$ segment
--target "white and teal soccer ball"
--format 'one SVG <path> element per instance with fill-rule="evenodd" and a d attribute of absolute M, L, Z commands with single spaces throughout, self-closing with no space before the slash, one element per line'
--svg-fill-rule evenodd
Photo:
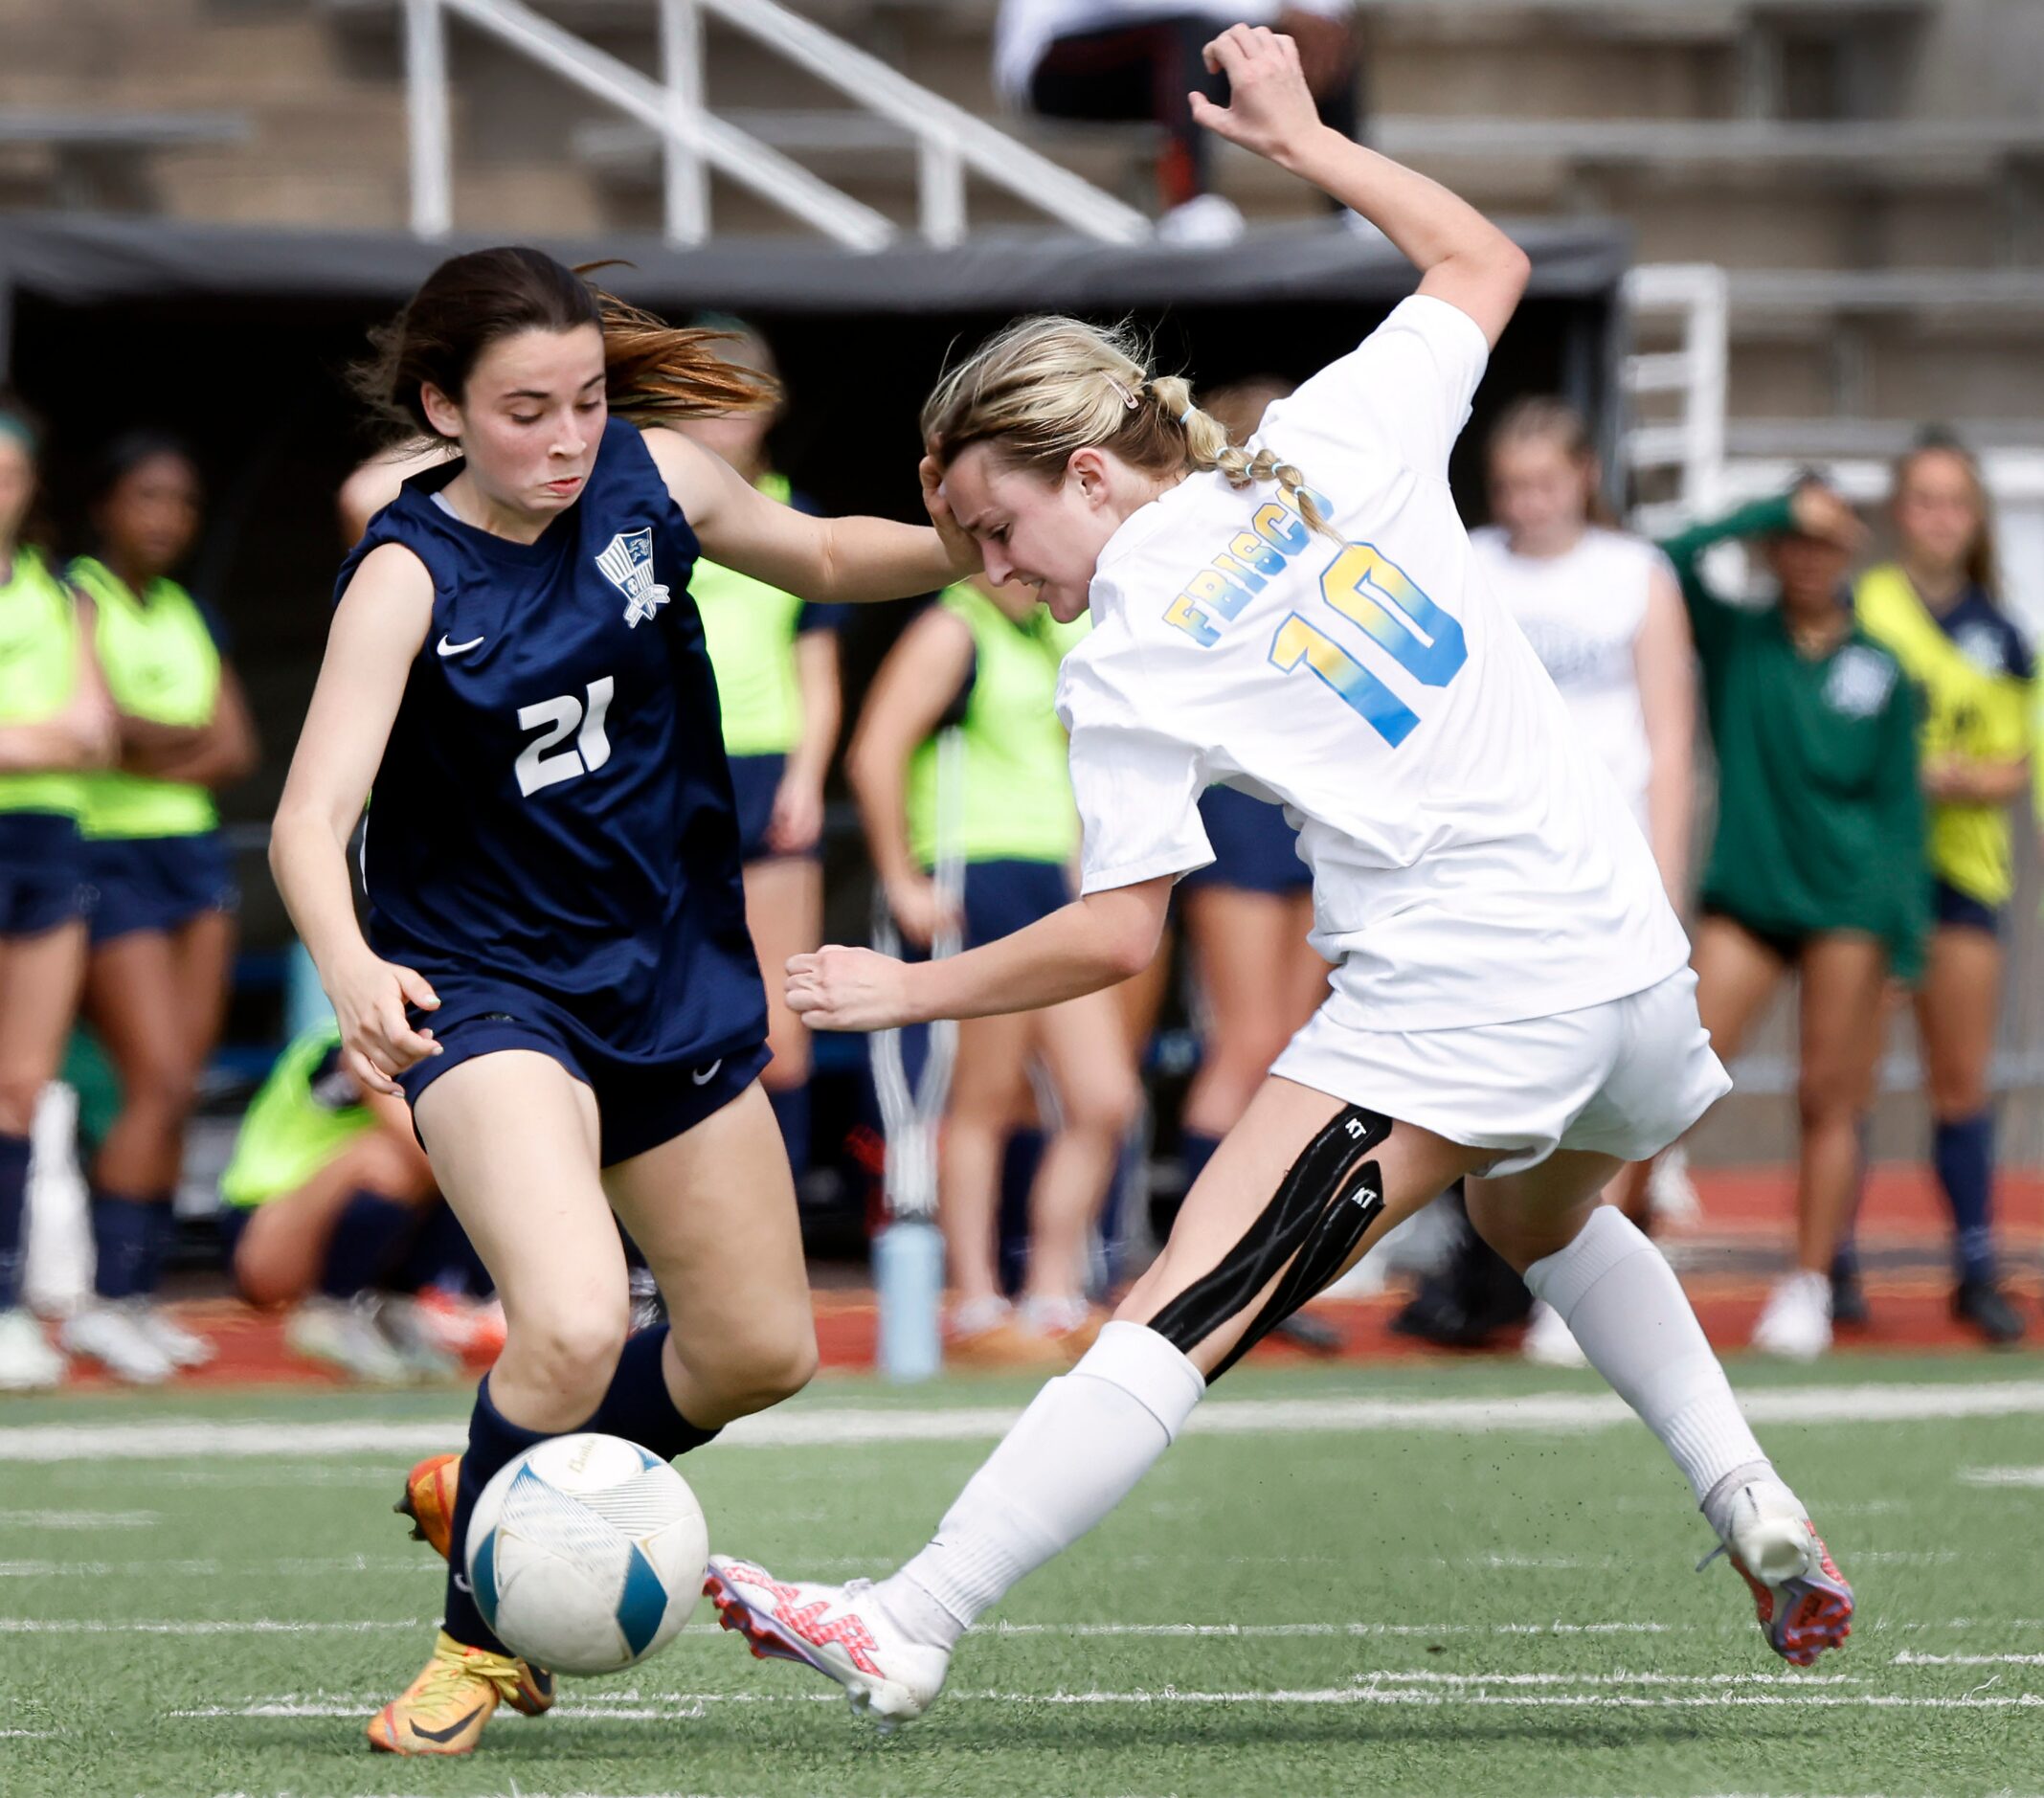
<path fill-rule="evenodd" d="M 485 1622 L 518 1654 L 555 1673 L 611 1674 L 635 1665 L 662 1648 L 683 1629 L 700 1595 L 708 1550 L 706 1521 L 693 1492 L 672 1466 L 632 1442 L 595 1432 L 546 1440 L 515 1458 L 491 1480 L 477 1500 L 466 1543 L 466 1567 L 477 1605 Z"/>

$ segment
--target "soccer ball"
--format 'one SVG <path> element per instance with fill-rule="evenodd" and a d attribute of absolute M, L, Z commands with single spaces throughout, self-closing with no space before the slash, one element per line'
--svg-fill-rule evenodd
<path fill-rule="evenodd" d="M 684 1627 L 700 1594 L 708 1549 L 704 1515 L 689 1486 L 671 1466 L 636 1444 L 606 1434 L 579 1433 L 546 1440 L 515 1458 L 488 1483 L 477 1501 L 466 1542 L 466 1566 L 474 1596 L 484 1622 L 518 1654 L 553 1672 L 601 1675 L 628 1669 L 664 1646 Z"/>

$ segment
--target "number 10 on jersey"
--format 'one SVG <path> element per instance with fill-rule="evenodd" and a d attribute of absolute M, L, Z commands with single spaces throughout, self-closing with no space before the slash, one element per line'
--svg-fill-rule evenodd
<path fill-rule="evenodd" d="M 1420 684 L 1432 688 L 1446 687 L 1468 660 L 1462 624 L 1432 602 L 1400 567 L 1368 544 L 1352 544 L 1341 551 L 1321 576 L 1321 595 L 1330 607 L 1359 627 Z M 1305 664 L 1392 747 L 1400 745 L 1420 721 L 1417 714 L 1348 648 L 1295 611 L 1282 620 L 1271 641 L 1269 660 L 1286 673 Z"/>

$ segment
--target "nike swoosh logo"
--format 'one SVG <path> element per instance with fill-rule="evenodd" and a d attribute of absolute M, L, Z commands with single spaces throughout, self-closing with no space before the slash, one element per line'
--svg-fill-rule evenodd
<path fill-rule="evenodd" d="M 441 659 L 464 653 L 481 645 L 487 640 L 484 636 L 479 636 L 467 641 L 459 644 L 451 643 L 444 634 L 436 647 Z"/>
<path fill-rule="evenodd" d="M 722 1057 L 707 1068 L 691 1073 L 692 1083 L 699 1087 L 705 1086 L 715 1077 L 722 1065 Z"/>
<path fill-rule="evenodd" d="M 453 1575 L 453 1583 L 457 1589 L 466 1596 L 473 1597 L 473 1588 L 467 1577 L 459 1571 Z"/>
<path fill-rule="evenodd" d="M 429 1729 L 414 1723 L 411 1732 L 419 1739 L 441 1743 L 450 1742 L 483 1714 L 484 1707 L 479 1706 L 453 1723 L 441 1729 Z"/>

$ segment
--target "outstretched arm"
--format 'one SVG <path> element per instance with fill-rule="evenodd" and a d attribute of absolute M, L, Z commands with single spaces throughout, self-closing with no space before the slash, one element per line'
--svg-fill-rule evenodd
<path fill-rule="evenodd" d="M 357 920 L 346 849 L 376 774 L 406 686 L 410 666 L 425 640 L 433 604 L 432 577 L 409 550 L 386 543 L 363 560 L 336 609 L 320 674 L 273 822 L 269 862 L 280 892 L 342 1025 L 346 1066 L 369 1093 L 399 1094 L 393 1075 L 438 1049 L 428 1030 L 416 1030 L 405 1017 L 407 1004 L 431 1011 L 438 1002 L 429 983 L 414 970 L 383 961 L 369 948 Z"/>
<path fill-rule="evenodd" d="M 1138 884 L 1090 894 L 1000 940 L 942 960 L 909 965 L 868 950 L 834 946 L 789 959 L 788 1002 L 811 1027 L 835 1030 L 875 1030 L 941 1018 L 958 1019 L 1033 1011 L 1118 983 L 1146 968 L 1157 950 L 1175 875 L 1165 875 Z"/>
<path fill-rule="evenodd" d="M 1297 174 L 1376 225 L 1423 273 L 1418 291 L 1452 304 L 1472 319 L 1494 348 L 1523 293 L 1531 267 L 1524 252 L 1471 206 L 1439 184 L 1321 125 L 1293 41 L 1266 28 L 1236 25 L 1206 45 L 1207 67 L 1229 77 L 1230 103 L 1223 108 L 1197 92 L 1189 96 L 1198 123 Z"/>
<path fill-rule="evenodd" d="M 783 591 L 820 603 L 886 600 L 933 591 L 979 569 L 979 552 L 968 534 L 953 525 L 941 530 L 871 517 L 819 518 L 797 510 L 760 493 L 719 458 L 673 431 L 656 427 L 644 433 L 648 450 L 707 554 L 714 560 Z"/>

